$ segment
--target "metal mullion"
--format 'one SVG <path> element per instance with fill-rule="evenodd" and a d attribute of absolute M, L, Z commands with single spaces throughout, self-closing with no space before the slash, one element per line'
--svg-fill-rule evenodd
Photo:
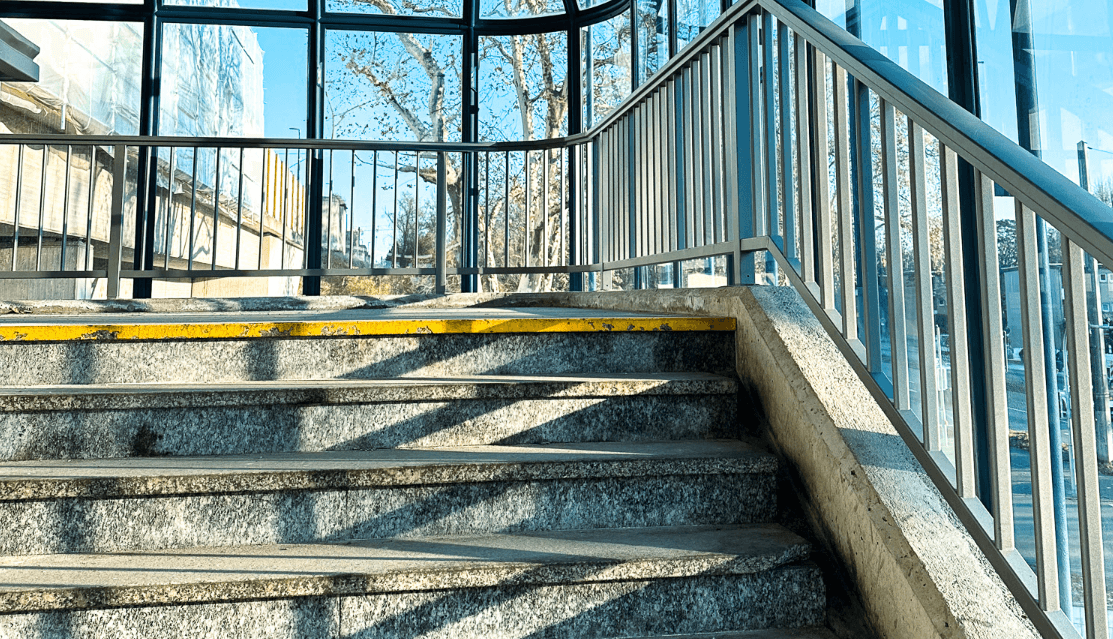
<path fill-rule="evenodd" d="M 68 216 L 70 200 L 70 185 L 72 161 L 72 145 L 66 145 L 66 165 L 64 177 L 64 186 L 62 216 L 62 224 L 60 253 L 59 270 L 66 270 L 65 261 L 69 228 L 68 221 Z"/>
<path fill-rule="evenodd" d="M 1023 351 L 1029 448 L 1033 502 L 1033 525 L 1034 529 L 1038 599 L 1042 610 L 1050 612 L 1060 610 L 1059 577 L 1053 490 L 1052 465 L 1061 462 L 1052 454 L 1051 446 L 1047 388 L 1043 381 L 1046 377 L 1040 289 L 1037 273 L 1038 264 L 1035 214 L 1016 199 L 1016 248 L 1018 263 L 1021 321 L 1023 333 Z"/>
<path fill-rule="evenodd" d="M 983 284 L 980 291 L 983 322 L 983 343 L 987 345 L 987 358 L 986 377 L 989 429 L 989 457 L 1001 468 L 1009 468 L 1009 422 L 1006 384 L 1007 368 L 1002 337 L 1006 331 L 1002 321 L 1000 271 L 997 249 L 997 236 L 993 202 L 994 183 L 984 174 L 975 171 L 977 230 L 979 245 L 979 260 L 980 280 Z M 973 430 L 956 430 L 956 454 L 959 495 L 964 498 L 976 496 L 975 440 Z M 1010 490 L 1009 484 L 1002 485 L 996 473 L 991 473 L 991 489 L 995 495 L 1002 490 Z"/>
<path fill-rule="evenodd" d="M 827 73 L 830 66 L 825 55 L 816 48 L 812 48 L 814 73 L 813 78 L 817 121 L 812 128 L 812 140 L 815 150 L 813 165 L 815 169 L 815 205 L 817 222 L 818 246 L 817 277 L 820 291 L 821 305 L 830 313 L 835 309 L 832 233 L 830 202 L 829 150 L 828 141 L 828 122 L 826 109 Z"/>
<path fill-rule="evenodd" d="M 897 175 L 896 127 L 894 108 L 881 97 L 880 102 L 880 119 L 882 178 L 883 182 L 882 193 L 886 243 L 887 280 L 889 289 L 889 311 L 893 396 L 894 404 L 898 410 L 911 410 L 909 380 L 909 366 L 907 348 L 907 321 L 904 284 L 904 269 L 899 206 L 899 183 Z"/>
<path fill-rule="evenodd" d="M 1075 467 L 1078 492 L 1077 502 L 1086 633 L 1087 639 L 1107 639 L 1108 631 L 1104 556 L 1102 542 L 1101 500 L 1097 469 L 1097 446 L 1094 415 L 1088 320 L 1084 266 L 1085 257 L 1081 248 L 1063 234 L 1062 239 L 1064 299 L 1063 303 L 1066 332 L 1067 365 L 1070 377 L 1071 423 L 1076 462 Z M 1109 410 L 1104 405 L 1099 410 Z"/>
<path fill-rule="evenodd" d="M 700 148 L 702 160 L 700 166 L 701 197 L 699 199 L 701 206 L 701 236 L 703 245 L 713 244 L 713 227 L 714 207 L 712 187 L 712 173 L 716 168 L 712 162 L 713 151 L 712 146 L 715 123 L 713 119 L 713 97 L 711 91 L 711 65 L 709 52 L 704 51 L 700 59 L 700 101 L 699 109 L 701 126 L 699 130 Z"/>
<path fill-rule="evenodd" d="M 909 171 L 912 211 L 913 243 L 918 337 L 918 353 L 923 432 L 921 436 L 926 448 L 930 451 L 940 450 L 939 441 L 940 420 L 938 410 L 938 397 L 934 340 L 934 318 L 929 237 L 929 224 L 926 200 L 926 183 L 923 137 L 922 129 L 909 118 L 908 123 L 909 149 Z"/>
<path fill-rule="evenodd" d="M 42 255 L 45 215 L 46 185 L 49 154 L 49 145 L 44 144 L 42 154 L 42 162 L 40 184 L 40 191 L 38 221 L 37 236 L 36 265 L 35 270 L 40 272 Z"/>
<path fill-rule="evenodd" d="M 962 224 L 958 188 L 958 158 L 954 151 L 939 142 L 940 172 L 942 191 L 944 246 L 951 360 L 952 411 L 956 434 L 956 484 L 962 481 L 969 496 L 974 496 L 973 437 L 974 428 L 972 408 L 965 286 L 965 266 L 962 251 Z M 1011 481 L 1001 482 L 995 482 L 993 502 L 1002 515 L 994 518 L 1003 532 L 999 540 L 1002 549 L 1013 548 L 1012 537 Z M 1009 467 L 1007 431 L 1002 431 L 1000 439 L 990 437 L 991 464 L 997 467 L 999 472 Z M 996 343 L 1002 358 L 999 366 L 1004 367 L 1003 350 L 1000 337 L 1003 331 L 990 341 Z M 965 448 L 960 448 L 959 435 Z"/>
<path fill-rule="evenodd" d="M 765 209 L 768 220 L 768 235 L 783 249 L 783 228 L 780 221 L 778 200 L 777 121 L 774 81 L 774 54 L 773 15 L 767 11 L 763 16 L 763 33 L 762 50 L 763 72 L 761 76 L 761 93 L 763 104 L 763 168 Z M 846 334 L 847 339 L 853 339 L 856 335 Z"/>
<path fill-rule="evenodd" d="M 722 106 L 723 102 L 721 52 L 721 47 L 715 44 L 709 52 L 709 68 L 711 131 L 711 215 L 712 221 L 709 242 L 714 243 L 724 241 L 725 234 L 724 219 L 722 136 Z"/>
<path fill-rule="evenodd" d="M 778 45 L 778 68 L 780 119 L 780 133 L 781 141 L 779 152 L 782 179 L 781 210 L 784 227 L 784 254 L 790 261 L 797 258 L 796 241 L 796 231 L 793 165 L 791 117 L 792 113 L 791 82 L 791 59 L 789 53 L 789 30 L 784 24 L 780 24 L 777 35 Z"/>
<path fill-rule="evenodd" d="M 847 75 L 844 69 L 835 65 L 833 94 L 834 98 L 836 187 L 836 211 L 839 236 L 840 276 L 840 284 L 842 299 L 842 333 L 849 342 L 858 339 L 855 267 L 855 257 L 853 249 L 853 213 L 851 197 L 850 158 L 850 142 L 847 97 Z"/>
<path fill-rule="evenodd" d="M 794 43 L 795 69 L 794 86 L 796 101 L 796 130 L 797 190 L 799 194 L 798 209 L 800 213 L 800 258 L 802 279 L 807 283 L 813 283 L 816 278 L 813 247 L 814 239 L 811 192 L 812 185 L 811 170 L 810 143 L 812 132 L 809 115 L 808 70 L 808 44 L 800 34 L 794 34 Z M 890 115 L 890 129 L 893 122 Z M 895 191 L 896 182 L 892 184 Z"/>

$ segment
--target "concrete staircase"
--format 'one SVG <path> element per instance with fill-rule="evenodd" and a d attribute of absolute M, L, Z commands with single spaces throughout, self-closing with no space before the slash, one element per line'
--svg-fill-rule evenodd
<path fill-rule="evenodd" d="M 683 637 L 824 639 L 824 589 L 806 541 L 775 524 L 777 459 L 739 437 L 733 362 L 733 320 L 613 314 L 565 309 L 355 310 L 331 312 L 34 316 L 0 320 L 0 573 L 0 638 L 189 637 L 391 638 L 396 637 Z"/>

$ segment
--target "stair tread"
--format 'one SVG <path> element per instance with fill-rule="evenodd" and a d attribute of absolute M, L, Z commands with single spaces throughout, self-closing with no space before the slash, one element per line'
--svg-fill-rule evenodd
<path fill-rule="evenodd" d="M 737 391 L 737 380 L 713 374 L 677 372 L 652 374 L 548 375 L 476 375 L 366 379 L 266 380 L 190 384 L 169 382 L 157 383 L 79 384 L 0 387 L 0 412 L 152 408 L 169 407 L 204 407 L 267 404 L 339 404 L 369 402 L 426 401 L 447 401 L 461 399 L 498 399 L 612 397 L 641 395 L 729 394 Z"/>
<path fill-rule="evenodd" d="M 272 598 L 416 591 L 535 584 L 561 584 L 674 578 L 691 576 L 752 574 L 804 560 L 811 549 L 806 541 L 776 524 L 592 530 L 352 541 L 344 543 L 292 544 L 183 549 L 163 551 L 0 557 L 0 612 L 170 604 Z"/>
<path fill-rule="evenodd" d="M 837 639 L 835 635 L 828 629 L 819 627 L 809 627 L 805 628 L 774 628 L 758 630 L 728 631 L 691 634 L 669 635 L 650 637 L 644 639 Z"/>
<path fill-rule="evenodd" d="M 389 308 L 385 309 L 351 309 L 331 311 L 236 311 L 232 312 L 81 314 L 37 315 L 32 318 L 20 314 L 0 316 L 0 340 L 22 342 L 47 341 L 89 341 L 158 340 L 345 336 L 531 332 L 711 331 L 733 331 L 735 319 L 669 314 L 563 308 L 514 308 L 412 309 Z"/>
<path fill-rule="evenodd" d="M 185 457 L 141 457 L 106 459 L 52 460 L 0 463 L 0 500 L 43 499 L 70 497 L 126 497 L 237 492 L 422 485 L 488 481 L 540 480 L 592 477 L 629 477 L 718 473 L 773 473 L 777 467 L 776 457 L 749 443 L 735 440 L 694 440 L 658 442 L 605 442 L 519 446 L 490 445 L 437 448 L 411 448 L 252 455 Z"/>

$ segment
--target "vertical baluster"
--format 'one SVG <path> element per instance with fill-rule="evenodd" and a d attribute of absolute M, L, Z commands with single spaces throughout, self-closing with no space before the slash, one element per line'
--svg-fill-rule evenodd
<path fill-rule="evenodd" d="M 764 210 L 768 220 L 768 234 L 783 249 L 782 227 L 780 223 L 778 198 L 777 125 L 777 114 L 775 102 L 775 54 L 774 19 L 771 13 L 765 12 L 763 16 L 763 31 L 762 54 L 763 66 L 761 94 L 763 103 L 763 160 L 764 193 L 765 197 Z M 767 265 L 767 276 L 771 274 Z"/>
<path fill-rule="evenodd" d="M 759 31 L 764 17 L 759 14 L 752 14 L 749 19 L 748 29 L 749 33 L 749 61 L 751 66 L 749 75 L 750 119 L 749 123 L 751 148 L 748 154 L 752 161 L 752 170 L 753 200 L 750 204 L 753 224 L 752 235 L 758 237 L 769 235 L 769 215 L 766 205 L 764 174 L 766 170 L 762 138 L 763 124 L 763 108 L 762 89 L 763 61 L 760 41 L 763 37 Z M 745 150 L 740 149 L 740 153 L 745 154 Z"/>
<path fill-rule="evenodd" d="M 392 268 L 398 268 L 398 228 L 399 206 L 399 179 L 400 151 L 394 150 L 393 185 L 393 209 L 392 232 Z M 349 236 L 353 235 L 354 225 L 354 210 L 351 216 L 352 222 L 349 229 Z M 353 197 L 355 192 L 354 171 L 354 163 L 353 166 L 353 185 L 352 189 Z M 355 154 L 353 151 L 353 159 Z"/>
<path fill-rule="evenodd" d="M 1088 315 L 1086 305 L 1084 262 L 1085 257 L 1080 247 L 1064 235 L 1062 239 L 1064 300 L 1064 319 L 1066 327 L 1066 357 L 1070 378 L 1071 424 L 1076 460 L 1075 468 L 1078 494 L 1077 500 L 1086 635 L 1087 639 L 1108 639 L 1108 630 L 1104 555 L 1103 551 L 1101 506 L 1097 470 L 1097 451 L 1090 358 Z M 1109 410 L 1104 405 L 1099 410 Z"/>
<path fill-rule="evenodd" d="M 36 263 L 35 270 L 40 272 L 42 255 L 45 218 L 45 205 L 47 186 L 47 171 L 49 156 L 49 145 L 43 144 L 40 186 L 40 192 L 38 216 L 37 235 Z"/>
<path fill-rule="evenodd" d="M 490 159 L 491 151 L 484 152 L 484 184 L 485 194 L 484 198 L 485 206 L 484 251 L 484 257 L 483 266 L 492 266 L 490 253 L 491 245 L 491 222 L 492 218 L 491 214 L 490 191 Z"/>
<path fill-rule="evenodd" d="M 830 177 L 829 168 L 828 121 L 826 109 L 827 97 L 827 76 L 830 66 L 825 54 L 812 47 L 814 74 L 814 83 L 813 94 L 815 98 L 816 114 L 813 139 L 816 154 L 813 159 L 815 194 L 816 230 L 818 234 L 818 280 L 822 304 L 829 314 L 833 314 L 835 307 L 834 273 L 833 266 L 832 226 L 830 200 Z"/>
<path fill-rule="evenodd" d="M 377 185 L 378 179 L 378 150 L 374 150 L 372 160 L 371 214 L 370 224 L 371 228 L 371 244 L 369 252 L 369 260 L 368 267 L 374 268 L 375 264 L 375 256 L 377 213 L 377 199 L 378 189 Z"/>
<path fill-rule="evenodd" d="M 524 267 L 530 267 L 530 235 L 532 195 L 531 158 L 531 154 L 528 150 L 524 152 L 524 163 L 525 177 L 524 181 L 525 189 L 524 236 L 523 240 L 524 250 Z"/>
<path fill-rule="evenodd" d="M 210 261 L 210 270 L 215 270 L 217 265 L 217 243 L 218 231 L 220 223 L 220 212 L 219 208 L 220 202 L 221 170 L 221 162 L 222 148 L 216 147 L 216 168 L 215 183 L 213 195 L 213 220 L 212 243 L 212 249 Z"/>
<path fill-rule="evenodd" d="M 781 24 L 777 33 L 780 122 L 780 134 L 781 142 L 779 151 L 782 192 L 781 197 L 781 215 L 784 222 L 784 256 L 793 262 L 797 259 L 796 213 L 794 197 L 793 156 L 791 152 L 792 147 L 792 125 L 791 60 L 789 49 L 789 41 L 792 36 L 787 26 Z"/>
<path fill-rule="evenodd" d="M 420 197 L 420 171 L 421 153 L 416 151 L 415 156 L 414 206 L 413 229 L 413 246 L 411 268 L 416 268 L 420 267 L 419 256 L 419 223 Z"/>
<path fill-rule="evenodd" d="M 712 193 L 712 172 L 717 168 L 713 163 L 713 132 L 716 126 L 713 118 L 714 110 L 710 76 L 711 68 L 710 55 L 706 52 L 700 57 L 700 118 L 701 128 L 699 129 L 700 149 L 702 160 L 700 169 L 701 187 L 700 203 L 701 217 L 701 229 L 700 236 L 702 245 L 713 243 L 713 221 L 714 217 Z"/>
<path fill-rule="evenodd" d="M 280 256 L 279 265 L 279 269 L 285 269 L 285 259 L 287 243 L 287 214 L 290 204 L 289 190 L 293 185 L 289 184 L 290 171 L 289 164 L 289 148 L 286 148 L 284 152 L 282 175 L 282 187 L 281 191 L 282 199 L 279 224 L 281 231 Z"/>
<path fill-rule="evenodd" d="M 329 149 L 329 183 L 328 200 L 326 206 L 327 214 L 325 232 L 325 248 L 324 267 L 331 270 L 332 246 L 332 231 L 333 209 L 332 207 L 334 194 L 334 149 Z"/>
<path fill-rule="evenodd" d="M 908 119 L 910 186 L 915 278 L 918 339 L 919 352 L 918 356 L 922 411 L 923 441 L 929 451 L 940 451 L 939 438 L 940 425 L 936 374 L 937 366 L 934 344 L 934 317 L 929 238 L 929 224 L 926 200 L 926 181 L 923 133 L 919 125 Z"/>
<path fill-rule="evenodd" d="M 1041 301 L 1036 250 L 1036 225 L 1034 213 L 1016 200 L 1016 248 L 1018 263 L 1021 321 L 1023 332 L 1023 355 L 1025 375 L 1026 407 L 1033 502 L 1033 521 L 1036 552 L 1036 568 L 1039 600 L 1042 610 L 1049 611 L 1061 610 L 1052 475 L 1052 464 L 1061 463 L 1061 453 L 1052 455 L 1048 406 L 1049 399 L 1045 383 L 1044 338 L 1041 317 Z"/>
<path fill-rule="evenodd" d="M 1000 274 L 997 247 L 997 236 L 993 200 L 993 182 L 979 171 L 976 175 L 977 200 L 977 230 L 979 245 L 979 278 L 983 283 L 981 290 L 981 305 L 983 320 L 983 340 L 987 353 L 986 380 L 988 405 L 989 454 L 998 471 L 992 473 L 991 486 L 995 501 L 1002 499 L 1000 493 L 1004 492 L 1011 503 L 1011 480 L 1008 437 L 1009 421 L 1006 388 L 1006 365 L 1003 338 L 1005 330 L 1002 320 Z M 976 497 L 974 447 L 975 443 L 973 428 L 959 428 L 960 424 L 956 426 L 956 445 L 958 488 L 960 496 L 967 498 Z M 950 163 L 953 158 L 948 157 L 948 181 L 952 181 Z"/>
<path fill-rule="evenodd" d="M 723 100 L 721 62 L 721 47 L 715 46 L 711 48 L 709 59 L 710 118 L 712 123 L 710 130 L 711 204 L 710 208 L 711 218 L 709 241 L 713 243 L 724 241 L 725 237 L 723 221 L 724 217 L 722 141 L 722 106 Z"/>
<path fill-rule="evenodd" d="M 551 154 L 550 149 L 546 148 L 543 152 L 542 175 L 542 231 L 543 235 L 539 247 L 541 252 L 540 259 L 540 265 L 545 267 L 549 266 L 550 229 L 549 173 L 551 162 Z"/>
<path fill-rule="evenodd" d="M 676 141 L 677 135 L 675 113 L 675 94 L 679 80 L 679 76 L 674 75 L 671 79 L 666 88 L 662 129 L 665 133 L 663 145 L 665 179 L 667 183 L 667 192 L 665 206 L 665 212 L 668 222 L 668 241 L 665 251 L 676 251 L 679 247 L 677 240 L 677 219 L 680 214 L 678 209 L 677 198 L 678 165 L 676 156 L 677 148 Z M 676 281 L 676 274 L 674 274 L 674 284 Z"/>
<path fill-rule="evenodd" d="M 237 214 L 235 244 L 235 254 L 233 268 L 240 269 L 240 260 L 242 239 L 243 203 L 244 161 L 245 149 L 241 146 L 239 154 L 239 163 L 238 165 L 239 173 L 237 193 Z M 329 201 L 331 205 L 332 196 L 331 181 L 330 179 Z M 330 162 L 330 171 L 331 169 L 331 160 Z"/>
<path fill-rule="evenodd" d="M 691 133 L 692 143 L 692 154 L 690 190 L 693 213 L 693 224 L 691 228 L 691 246 L 702 246 L 704 242 L 704 200 L 703 195 L 704 173 L 710 168 L 704 160 L 703 142 L 705 129 L 703 106 L 703 69 L 702 58 L 693 62 L 690 108 L 693 112 Z"/>
<path fill-rule="evenodd" d="M 18 148 L 15 188 L 15 207 L 13 217 L 13 240 L 11 270 L 16 272 L 19 243 L 20 215 L 22 206 L 21 199 L 22 194 L 24 154 L 25 145 L 20 144 Z M 91 188 L 95 180 L 95 148 L 91 153 L 90 170 L 91 176 L 90 180 Z M 90 190 L 90 228 L 91 229 L 93 195 Z M 91 249 L 91 231 L 88 239 L 87 254 Z"/>
<path fill-rule="evenodd" d="M 692 96 L 692 69 L 690 65 L 683 70 L 679 108 L 682 133 L 679 137 L 680 152 L 683 160 L 681 175 L 680 194 L 682 207 L 680 211 L 679 233 L 684 239 L 680 248 L 690 248 L 695 246 L 695 199 L 693 185 L 697 183 L 694 178 L 695 173 L 694 136 L 694 118 Z"/>
<path fill-rule="evenodd" d="M 174 202 L 173 202 L 175 179 L 175 170 L 176 147 L 169 147 L 167 193 L 164 199 L 164 268 L 169 270 L 169 265 L 173 236 L 173 228 L 171 224 L 171 220 L 174 212 Z"/>
<path fill-rule="evenodd" d="M 62 225 L 59 270 L 66 270 L 66 261 L 67 243 L 69 230 L 68 219 L 70 196 L 70 183 L 72 159 L 72 145 L 66 145 L 66 163 L 64 177 L 64 186 L 62 216 Z"/>
<path fill-rule="evenodd" d="M 504 267 L 509 267 L 509 247 L 510 243 L 509 208 L 509 181 L 510 165 L 509 160 L 510 154 L 508 150 L 504 154 L 504 163 L 505 167 L 504 174 L 504 191 L 503 195 L 504 211 Z"/>
<path fill-rule="evenodd" d="M 893 401 L 899 411 L 911 410 L 907 345 L 907 322 L 904 279 L 903 246 L 901 240 L 901 231 L 899 201 L 899 184 L 897 176 L 896 126 L 894 108 L 883 99 L 880 99 L 880 121 L 883 200 L 889 296 L 889 316 L 893 393 Z"/>
<path fill-rule="evenodd" d="M 835 138 L 836 192 L 836 212 L 839 235 L 840 270 L 842 302 L 842 333 L 853 344 L 858 338 L 854 244 L 853 239 L 853 212 L 851 198 L 848 107 L 847 98 L 847 74 L 843 68 L 835 65 L 833 82 Z M 867 358 L 864 352 L 858 352 L 859 356 L 864 362 Z"/>
<path fill-rule="evenodd" d="M 197 191 L 197 179 L 199 147 L 194 146 L 193 151 L 191 181 L 190 216 L 188 243 L 187 270 L 192 272 L 195 252 L 196 207 Z"/>
<path fill-rule="evenodd" d="M 952 408 L 956 438 L 971 439 L 964 443 L 972 444 L 973 420 L 971 401 L 965 286 L 965 265 L 963 260 L 961 214 L 959 206 L 957 154 L 939 142 L 941 190 L 943 210 L 944 249 L 946 264 L 946 281 L 951 368 Z M 993 500 L 1002 504 L 1001 510 L 1004 516 L 996 519 L 1004 532 L 1001 539 L 1009 541 L 1006 548 L 1012 548 L 1011 481 L 999 482 Z M 1007 425 L 999 442 L 995 442 L 991 433 L 991 450 L 995 443 L 1003 443 L 992 462 L 1007 478 L 1009 467 Z M 956 466 L 961 463 L 963 472 L 970 472 L 967 482 L 973 479 L 972 457 L 959 461 L 963 451 L 956 445 Z M 994 342 L 1002 358 L 1000 364 L 1003 370 L 1004 363 L 1000 337 L 1004 333 L 999 333 L 990 341 L 989 352 L 994 354 Z M 967 486 L 973 495 L 973 484 Z M 956 471 L 956 481 L 961 473 Z"/>
<path fill-rule="evenodd" d="M 562 147 L 558 149 L 558 174 L 557 187 L 559 191 L 558 222 L 559 227 L 558 234 L 558 252 L 555 264 L 559 266 L 566 266 L 570 264 L 565 248 L 565 215 L 567 192 L 567 174 L 565 154 L 567 149 Z M 572 148 L 568 146 L 569 162 L 571 161 Z"/>
<path fill-rule="evenodd" d="M 813 135 L 809 115 L 808 82 L 808 43 L 798 34 L 794 34 L 795 75 L 794 79 L 796 123 L 796 160 L 798 173 L 797 178 L 798 208 L 800 216 L 800 248 L 801 276 L 810 288 L 817 278 L 813 256 L 814 230 L 812 212 L 810 139 Z M 817 293 L 817 288 L 812 288 L 813 294 Z"/>
<path fill-rule="evenodd" d="M 94 146 L 90 146 L 90 167 L 89 194 L 85 236 L 86 242 L 85 259 L 85 270 L 92 270 L 93 260 L 93 240 L 92 236 L 95 207 L 96 179 L 96 158 L 97 148 Z M 16 228 L 18 231 L 18 217 L 16 220 Z M 20 169 L 22 166 L 22 154 L 20 160 Z"/>
<path fill-rule="evenodd" d="M 258 255 L 258 269 L 263 269 L 264 259 L 265 214 L 268 201 L 268 192 L 269 180 L 273 177 L 269 168 L 271 159 L 268 149 L 261 149 L 263 160 L 260 204 L 258 216 L 258 242 L 259 246 Z"/>

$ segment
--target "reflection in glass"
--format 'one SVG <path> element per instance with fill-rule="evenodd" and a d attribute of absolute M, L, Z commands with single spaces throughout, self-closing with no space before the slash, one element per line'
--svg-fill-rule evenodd
<path fill-rule="evenodd" d="M 663 66 L 668 59 L 668 3 L 664 0 L 637 0 L 637 22 L 639 30 L 639 54 L 638 65 L 640 82 L 644 83 L 654 73 Z"/>
<path fill-rule="evenodd" d="M 679 47 L 695 39 L 701 31 L 713 22 L 720 14 L 720 5 L 718 0 L 675 0 L 677 4 L 677 32 Z"/>
<path fill-rule="evenodd" d="M 560 0 L 481 0 L 481 18 L 510 18 L 557 14 L 564 13 L 564 3 Z"/>
<path fill-rule="evenodd" d="M 352 13 L 394 15 L 408 15 L 447 18 L 457 18 L 461 16 L 462 0 L 423 0 L 419 2 L 412 0 L 327 0 L 327 10 L 332 11 Z"/>
<path fill-rule="evenodd" d="M 606 22 L 596 24 L 581 30 L 583 58 L 584 128 L 589 128 L 610 113 L 631 91 L 630 43 L 629 13 L 624 13 Z"/>
<path fill-rule="evenodd" d="M 165 5 L 188 6 L 197 6 L 231 8 L 259 9 L 304 11 L 307 9 L 307 0 L 163 0 Z"/>
<path fill-rule="evenodd" d="M 35 60 L 40 69 L 39 83 L 5 82 L 0 85 L 0 132 L 31 133 L 110 134 L 136 135 L 139 131 L 142 41 L 142 25 L 129 23 L 9 19 L 5 23 L 42 49 Z"/>
<path fill-rule="evenodd" d="M 306 120 L 307 32 L 303 30 L 218 25 L 166 24 L 163 33 L 162 73 L 159 126 L 160 135 L 303 137 Z"/>
<path fill-rule="evenodd" d="M 329 138 L 368 139 L 403 141 L 461 141 L 461 92 L 460 87 L 462 38 L 458 36 L 404 33 L 330 31 L 326 37 L 326 69 L 325 73 L 324 136 Z"/>
<path fill-rule="evenodd" d="M 567 76 L 567 40 L 564 32 L 502 37 L 480 37 L 480 52 L 479 88 L 481 97 L 480 114 L 480 138 L 484 140 L 518 140 L 551 138 L 565 135 L 567 131 L 568 97 Z"/>

